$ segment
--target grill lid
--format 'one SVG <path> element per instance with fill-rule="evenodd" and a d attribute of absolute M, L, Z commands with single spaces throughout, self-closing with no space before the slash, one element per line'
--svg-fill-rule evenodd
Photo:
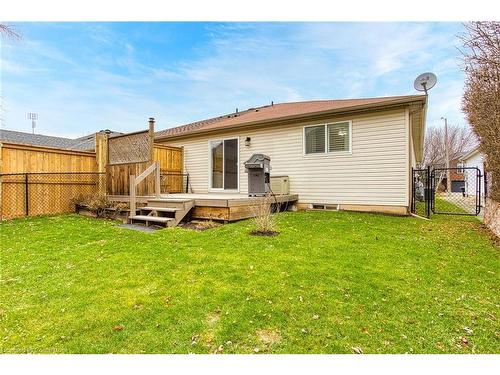
<path fill-rule="evenodd" d="M 258 168 L 264 168 L 264 166 L 269 166 L 270 162 L 270 157 L 266 155 L 262 154 L 253 154 L 244 164 L 247 169 Z"/>

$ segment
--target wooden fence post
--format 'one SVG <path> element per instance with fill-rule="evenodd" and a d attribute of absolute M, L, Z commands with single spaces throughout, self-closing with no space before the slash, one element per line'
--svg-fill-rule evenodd
<path fill-rule="evenodd" d="M 130 175 L 130 182 L 129 180 L 130 190 L 129 194 L 130 198 L 130 215 L 136 215 L 136 190 L 135 175 Z"/>
<path fill-rule="evenodd" d="M 108 154 L 108 141 L 109 135 L 105 132 L 98 132 L 95 136 L 95 147 L 97 166 L 97 172 L 105 174 L 99 176 L 98 189 L 99 193 L 105 195 L 107 192 L 107 176 Z"/>
<path fill-rule="evenodd" d="M 155 194 L 157 198 L 159 198 L 161 193 L 160 173 L 160 163 L 161 162 L 157 161 L 155 162 L 156 166 L 155 177 Z"/>
<path fill-rule="evenodd" d="M 150 161 L 153 161 L 154 159 L 154 133 L 155 123 L 155 119 L 151 117 L 150 119 L 149 117 L 149 137 L 150 157 Z"/>

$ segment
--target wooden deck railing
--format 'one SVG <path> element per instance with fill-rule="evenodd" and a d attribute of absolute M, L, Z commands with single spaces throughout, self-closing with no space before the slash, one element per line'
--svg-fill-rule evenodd
<path fill-rule="evenodd" d="M 160 198 L 160 164 L 158 161 L 154 161 L 146 170 L 144 170 L 141 174 L 136 177 L 135 175 L 130 175 L 129 184 L 130 182 L 130 209 L 131 215 L 135 215 L 136 213 L 137 192 L 136 189 L 139 184 L 148 176 L 153 173 L 155 173 L 155 196 Z"/>

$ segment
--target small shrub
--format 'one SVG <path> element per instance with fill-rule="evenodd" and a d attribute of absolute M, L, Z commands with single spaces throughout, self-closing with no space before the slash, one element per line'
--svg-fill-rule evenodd
<path fill-rule="evenodd" d="M 113 207 L 117 212 L 121 212 L 125 211 L 129 209 L 129 205 L 126 203 L 122 202 L 118 202 L 113 205 Z"/>
<path fill-rule="evenodd" d="M 104 217 L 106 216 L 106 211 L 107 209 L 112 207 L 111 203 L 106 196 L 98 194 L 91 196 L 87 204 L 88 208 L 95 212 L 97 218 Z"/>
<path fill-rule="evenodd" d="M 276 221 L 273 215 L 272 205 L 274 198 L 271 194 L 267 194 L 255 207 L 254 212 L 254 217 L 253 221 L 255 226 L 255 230 L 251 234 L 260 235 L 274 235 L 278 234 Z"/>
<path fill-rule="evenodd" d="M 88 200 L 88 196 L 84 196 L 83 194 L 79 194 L 79 195 L 75 197 L 70 200 L 70 203 L 75 206 L 76 211 L 78 212 L 79 207 L 87 205 Z"/>
<path fill-rule="evenodd" d="M 76 212 L 79 212 L 80 208 L 83 207 L 94 213 L 97 218 L 116 218 L 124 211 L 128 210 L 129 207 L 127 203 L 119 202 L 111 202 L 106 196 L 101 194 L 87 195 L 80 195 L 70 200 L 75 206 Z"/>

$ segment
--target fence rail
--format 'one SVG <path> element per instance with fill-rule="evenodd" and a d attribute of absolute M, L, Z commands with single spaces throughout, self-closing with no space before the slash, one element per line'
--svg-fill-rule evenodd
<path fill-rule="evenodd" d="M 48 172 L 44 173 L 18 173 L 0 174 L 1 198 L 0 219 L 9 219 L 18 217 L 65 213 L 74 212 L 74 200 L 81 196 L 88 196 L 100 193 L 105 194 L 105 174 L 96 172 Z"/>

